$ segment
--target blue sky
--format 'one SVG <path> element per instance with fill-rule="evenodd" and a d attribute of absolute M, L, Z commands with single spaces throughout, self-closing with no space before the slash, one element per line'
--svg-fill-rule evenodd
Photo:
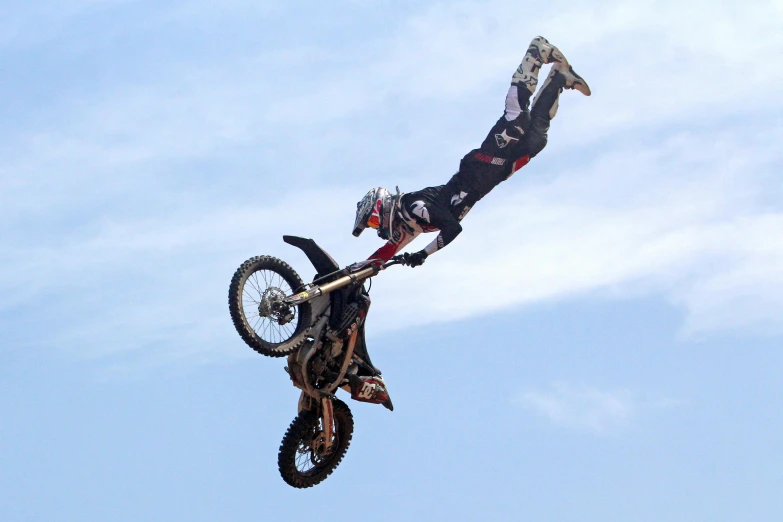
<path fill-rule="evenodd" d="M 453 2 L 334 1 L 252 2 L 34 1 L 4 5 L 0 28 L 0 295 L 0 520 L 308 520 L 316 516 L 367 516 L 377 520 L 688 521 L 771 521 L 783 518 L 783 413 L 783 180 L 783 4 L 779 2 L 551 2 L 537 6 L 501 0 Z M 372 235 L 350 236 L 356 201 L 373 185 L 406 190 L 444 183 L 501 114 L 508 82 L 531 38 L 541 34 L 560 47 L 594 91 L 590 98 L 564 92 L 546 151 L 473 208 L 458 240 L 418 269 L 392 269 L 375 280 L 368 332 L 373 357 L 389 383 L 396 411 L 351 401 L 357 429 L 346 459 L 326 483 L 298 492 L 279 479 L 276 463 L 278 443 L 295 413 L 297 396 L 278 360 L 257 356 L 234 333 L 225 301 L 234 268 L 251 255 L 276 254 L 309 278 L 313 271 L 302 254 L 280 241 L 283 233 L 314 237 L 344 265 L 365 257 L 380 244 Z"/>

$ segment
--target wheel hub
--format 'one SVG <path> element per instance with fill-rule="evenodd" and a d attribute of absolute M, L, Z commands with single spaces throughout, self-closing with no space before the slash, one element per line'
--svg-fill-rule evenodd
<path fill-rule="evenodd" d="M 287 295 L 278 287 L 269 287 L 264 292 L 258 307 L 259 316 L 275 320 L 278 324 L 283 325 L 288 323 L 294 318 L 294 314 L 290 307 L 286 306 L 283 301 Z"/>
<path fill-rule="evenodd" d="M 321 431 L 315 436 L 311 442 L 310 446 L 311 450 L 311 461 L 316 465 L 320 465 L 325 458 L 329 453 L 326 447 L 325 433 Z"/>

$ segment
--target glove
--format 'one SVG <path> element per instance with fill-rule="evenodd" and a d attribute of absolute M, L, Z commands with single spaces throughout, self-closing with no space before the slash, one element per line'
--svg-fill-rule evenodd
<path fill-rule="evenodd" d="M 403 254 L 403 264 L 408 265 L 406 266 L 414 267 L 422 265 L 428 256 L 428 254 L 423 250 L 413 253 L 407 253 L 407 252 Z"/>

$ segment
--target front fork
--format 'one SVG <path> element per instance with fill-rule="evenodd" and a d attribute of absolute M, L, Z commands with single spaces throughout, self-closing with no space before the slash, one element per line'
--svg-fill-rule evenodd
<path fill-rule="evenodd" d="M 300 305 L 348 285 L 356 283 L 376 275 L 383 267 L 373 265 L 353 273 L 348 274 L 333 281 L 320 285 L 312 285 L 306 290 L 287 297 L 281 302 L 286 306 L 291 307 Z"/>
<path fill-rule="evenodd" d="M 321 416 L 324 440 L 324 452 L 329 454 L 333 441 L 333 401 L 329 398 L 323 397 L 321 400 Z"/>
<path fill-rule="evenodd" d="M 316 411 L 321 419 L 322 431 L 320 435 L 323 437 L 323 448 L 325 453 L 329 452 L 333 443 L 333 438 L 334 434 L 333 427 L 334 426 L 333 419 L 333 403 L 331 398 L 325 396 L 320 398 L 320 402 L 303 391 L 300 395 L 298 406 L 298 413 L 306 409 Z"/>

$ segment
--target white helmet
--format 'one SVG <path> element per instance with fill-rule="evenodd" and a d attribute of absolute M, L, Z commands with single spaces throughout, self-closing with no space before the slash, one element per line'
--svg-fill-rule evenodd
<path fill-rule="evenodd" d="M 395 216 L 399 207 L 399 202 L 401 195 L 397 187 L 397 195 L 392 195 L 387 189 L 380 187 L 370 190 L 357 204 L 356 218 L 353 231 L 353 235 L 357 237 L 361 234 L 364 229 L 368 227 L 376 229 L 379 237 L 385 240 L 389 240 L 392 236 Z"/>

